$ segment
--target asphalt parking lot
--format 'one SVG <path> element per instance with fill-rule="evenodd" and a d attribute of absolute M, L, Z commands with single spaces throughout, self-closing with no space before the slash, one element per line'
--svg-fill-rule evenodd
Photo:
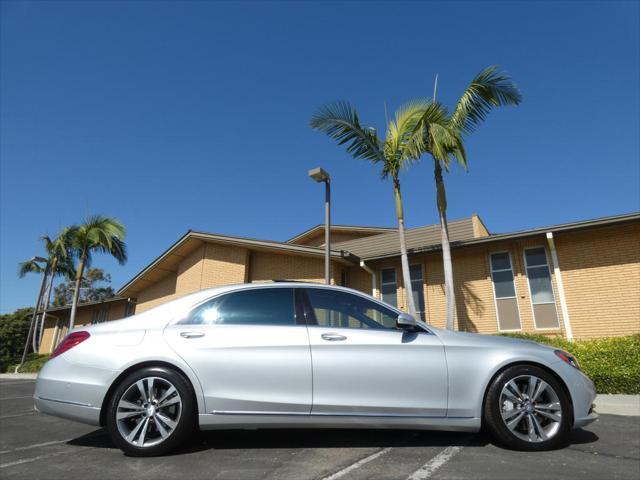
<path fill-rule="evenodd" d="M 130 458 L 112 445 L 104 430 L 36 413 L 32 406 L 33 380 L 0 380 L 0 478 L 97 479 L 129 478 L 144 479 L 181 478 L 200 479 L 346 479 L 509 479 L 520 478 L 569 479 L 640 479 L 640 417 L 602 415 L 599 421 L 586 428 L 572 432 L 571 444 L 562 450 L 540 453 L 515 452 L 495 446 L 482 434 L 475 435 L 425 431 L 309 430 L 218 431 L 195 434 L 190 444 L 170 456 L 158 458 Z"/>

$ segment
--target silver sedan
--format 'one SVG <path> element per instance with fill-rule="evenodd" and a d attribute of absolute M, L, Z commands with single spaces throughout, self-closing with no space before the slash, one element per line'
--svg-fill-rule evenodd
<path fill-rule="evenodd" d="M 107 428 L 113 442 L 128 454 L 142 456 L 164 454 L 184 442 L 195 429 L 327 427 L 334 428 L 405 428 L 464 431 L 478 431 L 483 425 L 499 443 L 520 450 L 542 450 L 563 446 L 570 429 L 586 425 L 598 418 L 591 405 L 595 397 L 594 384 L 582 373 L 576 359 L 568 353 L 528 341 L 436 329 L 369 296 L 350 289 L 302 283 L 275 283 L 259 285 L 235 285 L 200 291 L 123 320 L 78 328 L 68 335 L 39 373 L 34 397 L 36 408 L 41 412 Z"/>

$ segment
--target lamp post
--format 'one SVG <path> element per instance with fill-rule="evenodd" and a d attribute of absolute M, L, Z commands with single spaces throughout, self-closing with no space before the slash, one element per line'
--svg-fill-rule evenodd
<path fill-rule="evenodd" d="M 330 175 L 326 171 L 319 167 L 309 170 L 308 174 L 312 179 L 319 183 L 324 181 L 325 185 L 325 283 L 330 285 Z"/>

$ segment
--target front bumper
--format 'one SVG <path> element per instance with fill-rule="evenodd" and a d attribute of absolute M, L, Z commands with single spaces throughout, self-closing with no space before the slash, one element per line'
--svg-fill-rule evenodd
<path fill-rule="evenodd" d="M 582 371 L 575 368 L 562 361 L 553 365 L 556 371 L 563 379 L 569 391 L 572 403 L 574 421 L 572 427 L 579 428 L 587 425 L 597 420 L 598 416 L 593 407 L 593 405 L 596 395 L 596 390 L 593 383 Z"/>
<path fill-rule="evenodd" d="M 595 404 L 592 405 L 588 412 L 586 416 L 578 417 L 575 418 L 573 427 L 578 428 L 583 427 L 592 423 L 597 420 L 598 420 L 599 416 L 595 409 Z"/>

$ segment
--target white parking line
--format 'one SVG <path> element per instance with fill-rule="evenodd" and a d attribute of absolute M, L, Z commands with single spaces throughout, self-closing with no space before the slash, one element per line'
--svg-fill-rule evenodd
<path fill-rule="evenodd" d="M 35 448 L 42 447 L 59 444 L 66 443 L 74 439 L 66 439 L 64 440 L 46 442 L 19 447 L 13 449 L 0 451 L 0 455 L 14 452 L 27 450 Z"/>
<path fill-rule="evenodd" d="M 19 460 L 2 464 L 0 464 L 0 469 L 19 465 L 53 457 L 65 454 L 68 455 L 70 454 L 69 450 L 65 450 L 57 452 Z M 73 451 L 74 454 L 83 450 L 90 449 L 94 447 L 87 447 Z"/>
<path fill-rule="evenodd" d="M 408 477 L 407 480 L 427 480 L 440 468 L 444 465 L 454 456 L 462 450 L 462 446 L 451 446 L 446 448 L 441 452 Z"/>
<path fill-rule="evenodd" d="M 352 471 L 369 462 L 385 454 L 393 448 L 391 447 L 387 447 L 356 462 L 329 476 L 323 478 L 322 480 L 335 480 L 340 478 L 346 475 Z"/>
<path fill-rule="evenodd" d="M 23 412 L 16 414 L 10 415 L 0 416 L 0 420 L 1 420 L 18 417 L 34 415 L 36 414 L 36 411 L 35 410 L 31 410 L 33 411 Z"/>
<path fill-rule="evenodd" d="M 0 397 L 0 401 L 5 400 L 10 400 L 26 398 L 33 398 L 33 395 L 23 395 L 23 396 L 5 397 Z"/>

